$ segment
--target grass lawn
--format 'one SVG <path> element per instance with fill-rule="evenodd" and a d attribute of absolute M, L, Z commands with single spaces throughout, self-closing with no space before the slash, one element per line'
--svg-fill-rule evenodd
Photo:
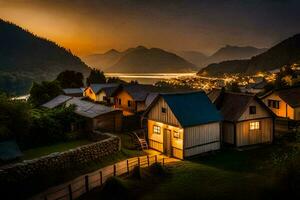
<path fill-rule="evenodd" d="M 154 199 L 228 199 L 287 199 L 290 193 L 286 192 L 285 188 L 282 184 L 281 177 L 278 173 L 278 167 L 274 165 L 272 157 L 275 153 L 283 153 L 290 148 L 291 145 L 287 145 L 278 144 L 276 145 L 269 145 L 257 148 L 240 151 L 233 149 L 226 149 L 216 153 L 204 156 L 196 157 L 192 159 L 174 163 L 167 166 L 166 168 L 169 173 L 168 177 L 158 177 L 146 175 L 140 180 L 123 179 L 122 181 L 132 195 L 137 199 L 149 200 Z M 101 190 L 98 189 L 82 197 L 81 199 L 90 200 L 101 198 Z M 299 148 L 299 145 L 292 145 Z"/>
<path fill-rule="evenodd" d="M 87 144 L 91 143 L 91 141 L 87 140 L 73 140 L 75 141 L 70 141 L 62 143 L 39 147 L 32 149 L 28 149 L 30 150 L 23 151 L 23 155 L 24 154 L 22 158 L 23 160 L 27 160 L 32 159 L 46 155 L 56 152 L 62 152 L 71 149 Z"/>

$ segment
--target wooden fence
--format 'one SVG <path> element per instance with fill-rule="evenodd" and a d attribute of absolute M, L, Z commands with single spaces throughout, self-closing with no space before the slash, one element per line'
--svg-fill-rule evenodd
<path fill-rule="evenodd" d="M 162 165 L 168 162 L 173 162 L 177 159 L 167 157 L 162 155 L 155 155 L 151 156 L 146 156 L 131 158 L 100 169 L 88 174 L 80 176 L 73 180 L 55 187 L 51 188 L 44 192 L 30 199 L 37 200 L 70 200 L 75 199 L 85 193 L 89 192 L 93 188 L 101 186 L 109 177 L 122 175 L 127 174 L 131 171 L 137 166 L 143 167 L 147 167 L 154 163 L 162 163 Z"/>

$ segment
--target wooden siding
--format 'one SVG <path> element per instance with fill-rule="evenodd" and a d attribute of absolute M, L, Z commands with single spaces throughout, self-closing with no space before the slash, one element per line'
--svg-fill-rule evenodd
<path fill-rule="evenodd" d="M 123 112 L 124 115 L 128 115 L 132 114 L 136 112 L 136 102 L 132 100 L 134 99 L 126 92 L 127 91 L 121 90 L 115 97 L 114 103 L 115 101 L 115 106 L 116 108 L 120 108 L 124 111 Z M 128 107 L 128 101 L 131 101 L 132 103 L 130 107 Z M 121 99 L 121 105 L 119 105 L 119 99 Z"/>
<path fill-rule="evenodd" d="M 279 101 L 279 109 L 274 108 L 270 107 L 269 107 L 277 116 L 282 117 L 286 117 L 292 119 L 294 119 L 294 109 L 291 107 L 284 101 L 275 93 L 272 93 L 272 94 L 262 99 L 262 100 L 268 107 L 268 100 L 275 100 Z"/>
<path fill-rule="evenodd" d="M 84 90 L 83 96 L 85 96 L 94 101 L 96 101 L 96 95 L 89 86 L 85 91 Z"/>
<path fill-rule="evenodd" d="M 113 112 L 111 113 L 105 114 L 97 117 L 93 119 L 93 129 L 99 129 L 105 131 L 109 131 L 118 132 L 122 130 L 122 112 Z"/>
<path fill-rule="evenodd" d="M 273 138 L 273 119 L 271 118 L 267 118 L 265 119 L 250 120 L 248 121 L 238 122 L 236 125 L 236 145 L 239 146 L 251 145 L 255 144 L 272 142 Z M 250 122 L 255 122 L 257 121 L 261 122 L 260 123 L 260 129 L 258 130 L 250 130 Z"/>
<path fill-rule="evenodd" d="M 171 146 L 172 156 L 182 159 L 183 157 L 183 150 L 182 152 L 183 146 L 183 134 L 184 134 L 182 129 L 170 125 L 155 121 L 151 120 L 148 120 L 148 133 L 149 147 L 150 147 L 159 151 L 162 152 L 164 151 L 164 129 L 167 129 L 171 131 Z M 159 126 L 161 131 L 160 134 L 157 134 L 153 133 L 153 126 Z M 180 136 L 180 138 L 174 138 L 174 131 L 179 132 Z"/>
<path fill-rule="evenodd" d="M 171 110 L 167 104 L 164 100 L 163 98 L 160 98 L 151 109 L 148 114 L 148 119 L 160 122 L 167 124 L 169 124 L 175 126 L 180 126 L 180 125 L 174 114 L 173 114 Z M 162 108 L 166 108 L 166 113 L 162 113 L 161 110 Z"/>
<path fill-rule="evenodd" d="M 268 112 L 267 111 L 263 106 L 253 99 L 248 106 L 244 112 L 241 116 L 238 121 L 249 120 L 253 119 L 262 118 L 271 117 L 271 114 Z M 250 105 L 251 106 L 255 106 L 256 108 L 256 114 L 249 114 Z"/>
<path fill-rule="evenodd" d="M 300 120 L 300 107 L 296 107 L 298 108 L 294 108 L 294 119 L 296 120 Z"/>
<path fill-rule="evenodd" d="M 184 157 L 188 157 L 191 156 L 205 152 L 215 150 L 220 148 L 220 122 L 215 122 L 217 123 L 213 123 L 196 126 L 192 127 L 188 127 L 184 129 Z"/>
<path fill-rule="evenodd" d="M 222 127 L 222 136 L 223 136 L 222 140 L 224 143 L 233 144 L 234 144 L 234 123 L 228 122 L 223 122 Z"/>

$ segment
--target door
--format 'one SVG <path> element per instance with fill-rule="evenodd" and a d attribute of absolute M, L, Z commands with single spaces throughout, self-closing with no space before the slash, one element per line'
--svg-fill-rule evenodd
<path fill-rule="evenodd" d="M 163 143 L 164 148 L 164 154 L 166 154 L 168 156 L 172 156 L 171 141 L 171 130 L 167 129 L 164 129 L 164 138 L 163 136 L 164 140 L 163 138 L 164 144 Z"/>

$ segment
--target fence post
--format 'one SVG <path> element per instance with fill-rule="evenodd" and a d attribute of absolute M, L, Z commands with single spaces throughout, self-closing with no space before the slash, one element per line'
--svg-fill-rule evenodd
<path fill-rule="evenodd" d="M 138 157 L 138 165 L 140 168 L 140 157 Z"/>
<path fill-rule="evenodd" d="M 85 177 L 85 182 L 86 192 L 90 191 L 89 190 L 89 178 L 87 174 Z"/>
<path fill-rule="evenodd" d="M 129 175 L 129 162 L 128 158 L 126 162 L 127 166 L 127 172 Z"/>
<path fill-rule="evenodd" d="M 147 161 L 149 167 L 150 164 L 149 155 L 147 155 Z"/>
<path fill-rule="evenodd" d="M 155 155 L 155 163 L 157 163 L 157 155 Z"/>
<path fill-rule="evenodd" d="M 115 177 L 116 175 L 116 165 L 114 164 L 113 166 L 114 170 L 113 173 Z"/>
<path fill-rule="evenodd" d="M 163 163 L 162 163 L 164 166 L 165 162 L 165 158 L 163 158 Z"/>
<path fill-rule="evenodd" d="M 100 171 L 100 187 L 103 183 L 102 171 Z"/>
<path fill-rule="evenodd" d="M 72 194 L 72 188 L 70 183 L 68 186 L 69 195 L 69 199 L 72 200 L 73 199 Z"/>

